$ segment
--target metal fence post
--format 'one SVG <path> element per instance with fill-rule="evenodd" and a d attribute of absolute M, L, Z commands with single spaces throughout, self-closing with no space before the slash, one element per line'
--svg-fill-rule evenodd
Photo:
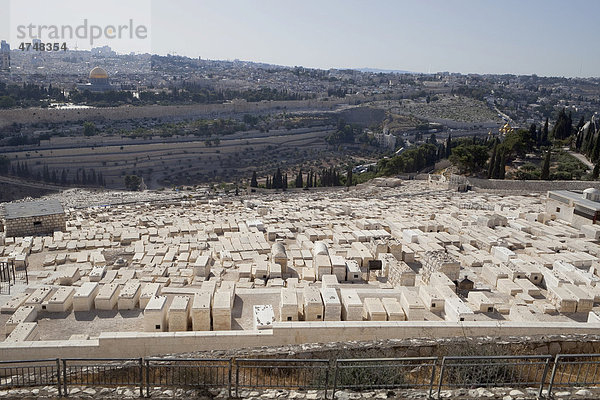
<path fill-rule="evenodd" d="M 324 398 L 327 399 L 328 391 L 329 384 L 330 370 L 332 366 L 335 361 L 330 359 L 327 365 L 325 379 Z M 332 398 L 333 399 L 334 399 L 333 395 Z"/>
<path fill-rule="evenodd" d="M 63 359 L 62 361 L 63 365 L 63 370 L 62 368 L 63 376 L 64 394 L 65 398 L 66 397 L 68 396 L 67 383 L 67 361 Z"/>
<path fill-rule="evenodd" d="M 440 372 L 440 378 L 439 376 L 437 395 L 437 399 L 440 399 L 442 385 L 443 383 L 443 377 L 445 369 L 445 365 L 446 357 L 443 357 L 442 360 L 442 364 Z"/>
<path fill-rule="evenodd" d="M 146 369 L 145 373 L 146 377 L 146 397 L 150 398 L 150 364 L 149 366 L 150 361 L 147 359 L 145 360 L 146 364 Z"/>
<path fill-rule="evenodd" d="M 235 396 L 236 398 L 239 397 L 239 361 L 236 359 L 234 359 L 236 370 L 235 376 L 236 380 L 235 387 Z"/>
<path fill-rule="evenodd" d="M 547 375 L 549 364 L 551 359 L 549 356 L 546 360 L 545 366 L 543 372 L 541 379 L 538 395 L 538 399 L 541 399 L 542 397 L 543 388 L 545 383 L 545 380 Z"/>
<path fill-rule="evenodd" d="M 228 393 L 230 399 L 232 396 L 232 370 L 233 358 L 230 358 L 228 364 Z"/>
<path fill-rule="evenodd" d="M 428 397 L 430 399 L 432 399 L 433 386 L 434 384 L 436 368 L 438 360 L 437 358 L 433 363 L 432 368 L 432 372 L 430 380 L 429 390 Z"/>
<path fill-rule="evenodd" d="M 334 378 L 332 394 L 332 399 L 335 399 L 335 394 L 337 389 L 338 373 L 338 363 L 336 358 L 334 361 Z"/>
<path fill-rule="evenodd" d="M 140 397 L 144 397 L 143 391 L 144 385 L 143 363 L 143 358 L 139 358 L 139 381 Z"/>
<path fill-rule="evenodd" d="M 60 359 L 57 358 L 56 360 L 57 368 L 57 385 L 59 397 L 62 397 L 62 386 L 61 388 L 62 383 L 61 376 Z"/>
<path fill-rule="evenodd" d="M 557 367 L 559 363 L 559 361 L 560 355 L 557 354 L 554 359 L 554 363 L 551 375 L 550 382 L 548 388 L 548 398 L 551 398 L 554 381 L 556 373 Z"/>

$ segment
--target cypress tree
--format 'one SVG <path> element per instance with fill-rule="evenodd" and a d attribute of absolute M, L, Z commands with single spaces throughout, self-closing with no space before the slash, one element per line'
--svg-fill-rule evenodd
<path fill-rule="evenodd" d="M 548 143 L 549 127 L 549 123 L 548 116 L 545 121 L 544 127 L 542 132 L 541 145 L 544 145 Z"/>
<path fill-rule="evenodd" d="M 595 164 L 592 175 L 594 180 L 598 179 L 598 178 L 600 174 L 600 162 L 599 162 Z"/>
<path fill-rule="evenodd" d="M 600 154 L 600 134 L 597 134 L 595 140 L 594 145 L 590 157 L 592 162 L 594 162 L 598 161 Z"/>
<path fill-rule="evenodd" d="M 352 167 L 348 167 L 347 172 L 346 182 L 346 186 L 348 187 L 352 185 L 353 175 L 352 171 Z"/>
<path fill-rule="evenodd" d="M 492 178 L 496 161 L 497 149 L 497 142 L 495 141 L 493 148 L 492 155 L 490 160 L 488 169 L 487 176 L 488 179 Z"/>
<path fill-rule="evenodd" d="M 548 151 L 544 160 L 544 162 L 541 171 L 540 179 L 545 180 L 549 180 L 550 178 L 550 168 L 551 150 L 548 150 Z"/>
<path fill-rule="evenodd" d="M 451 134 L 449 133 L 446 143 L 445 152 L 445 157 L 448 158 L 449 158 L 451 154 L 452 142 Z"/>
<path fill-rule="evenodd" d="M 257 174 L 255 170 L 252 175 L 251 182 L 250 181 L 250 186 L 255 188 L 258 187 L 257 176 Z"/>
<path fill-rule="evenodd" d="M 501 158 L 499 175 L 499 179 L 505 179 L 505 172 L 506 160 L 507 156 L 506 155 L 506 151 L 503 151 L 502 154 Z"/>

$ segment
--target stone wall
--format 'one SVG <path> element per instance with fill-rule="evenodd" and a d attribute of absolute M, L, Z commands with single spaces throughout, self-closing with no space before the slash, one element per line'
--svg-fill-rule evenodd
<path fill-rule="evenodd" d="M 551 190 L 576 190 L 580 191 L 591 187 L 600 189 L 600 182 L 596 181 L 553 181 L 531 180 L 501 180 L 489 179 L 468 178 L 469 184 L 475 188 L 481 189 L 494 190 L 519 191 L 528 192 L 545 192 Z"/>
<path fill-rule="evenodd" d="M 319 343 L 420 338 L 434 339 L 490 336 L 497 337 L 521 336 L 566 335 L 589 335 L 598 333 L 600 325 L 583 323 L 534 323 L 496 322 L 449 322 L 427 321 L 378 322 L 367 321 L 360 322 L 334 321 L 330 322 L 275 322 L 273 330 L 255 331 L 218 331 L 202 332 L 198 331 L 157 333 L 135 332 L 101 333 L 99 338 L 88 340 L 39 341 L 12 343 L 0 343 L 0 360 L 17 360 L 41 358 L 66 358 L 79 357 L 84 354 L 88 357 L 123 357 L 132 358 L 201 351 L 246 349 L 267 346 L 301 345 L 307 343 Z M 542 347 L 538 352 L 547 353 L 547 347 Z"/>
<path fill-rule="evenodd" d="M 57 214 L 9 219 L 4 220 L 5 231 L 7 237 L 18 236 L 26 236 L 47 233 L 51 233 L 55 231 L 66 231 L 66 214 L 62 213 L 63 214 Z"/>

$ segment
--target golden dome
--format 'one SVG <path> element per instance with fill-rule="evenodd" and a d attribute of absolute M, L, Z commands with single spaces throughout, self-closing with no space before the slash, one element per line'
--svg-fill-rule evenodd
<path fill-rule="evenodd" d="M 95 67 L 90 71 L 89 75 L 89 79 L 105 79 L 109 78 L 107 73 L 103 68 L 99 67 Z"/>

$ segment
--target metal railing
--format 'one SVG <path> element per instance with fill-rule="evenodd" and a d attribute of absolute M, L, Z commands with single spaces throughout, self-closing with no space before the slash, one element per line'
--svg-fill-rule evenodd
<path fill-rule="evenodd" d="M 0 390 L 15 388 L 37 387 L 44 386 L 56 386 L 60 397 L 62 395 L 60 371 L 60 363 L 59 359 L 39 359 L 37 360 L 9 361 L 0 361 Z"/>
<path fill-rule="evenodd" d="M 322 390 L 326 393 L 328 388 L 330 371 L 330 360 L 326 359 L 235 359 L 235 395 L 239 396 L 239 388 L 270 389 L 294 389 L 298 390 L 305 389 Z"/>
<path fill-rule="evenodd" d="M 423 357 L 421 358 L 391 358 L 369 359 L 338 359 L 335 363 L 335 368 L 332 398 L 335 398 L 335 393 L 338 389 L 367 390 L 401 388 L 428 388 L 430 397 L 432 393 L 438 357 Z"/>
<path fill-rule="evenodd" d="M 104 359 L 83 358 L 0 361 L 0 389 L 55 386 L 59 396 L 68 396 L 70 388 L 83 386 L 96 387 L 127 387 L 139 390 L 140 396 L 150 397 L 155 391 L 167 388 L 202 390 L 214 388 L 227 391 L 230 396 L 239 397 L 241 389 L 253 389 L 317 390 L 326 398 L 341 390 L 420 389 L 428 392 L 429 398 L 440 397 L 442 389 L 493 387 L 536 388 L 540 399 L 546 387 L 548 399 L 556 387 L 600 387 L 600 354 L 564 354 L 553 357 L 549 355 L 533 356 L 416 357 L 402 358 L 328 359 L 238 359 L 233 358 L 213 359 L 188 358 Z"/>
<path fill-rule="evenodd" d="M 232 366 L 232 359 L 195 359 L 189 358 L 185 359 L 165 358 L 147 358 L 145 361 L 145 372 L 146 394 L 149 398 L 151 391 L 151 387 L 176 387 L 181 388 L 204 389 L 212 387 L 226 387 L 231 398 Z"/>
<path fill-rule="evenodd" d="M 139 387 L 140 392 L 140 396 L 143 396 L 143 359 L 130 359 L 126 358 L 118 359 L 94 359 L 74 358 L 72 359 L 62 359 L 62 374 L 64 389 L 64 395 L 68 397 L 68 386 L 116 387 L 119 386 L 132 386 Z"/>
<path fill-rule="evenodd" d="M 589 387 L 600 386 L 600 354 L 565 354 L 556 356 L 554 363 L 550 381 L 547 392 L 551 393 L 554 387 Z"/>
<path fill-rule="evenodd" d="M 11 285 L 17 284 L 15 278 L 16 276 L 14 262 L 0 261 L 0 294 L 6 294 L 10 295 L 11 289 Z"/>
<path fill-rule="evenodd" d="M 543 356 L 484 356 L 462 357 L 443 357 L 438 383 L 437 397 L 440 398 L 442 388 L 467 388 L 490 387 L 539 387 L 538 397 L 541 397 L 543 388 L 545 384 L 549 365 L 552 359 L 550 355 Z"/>

